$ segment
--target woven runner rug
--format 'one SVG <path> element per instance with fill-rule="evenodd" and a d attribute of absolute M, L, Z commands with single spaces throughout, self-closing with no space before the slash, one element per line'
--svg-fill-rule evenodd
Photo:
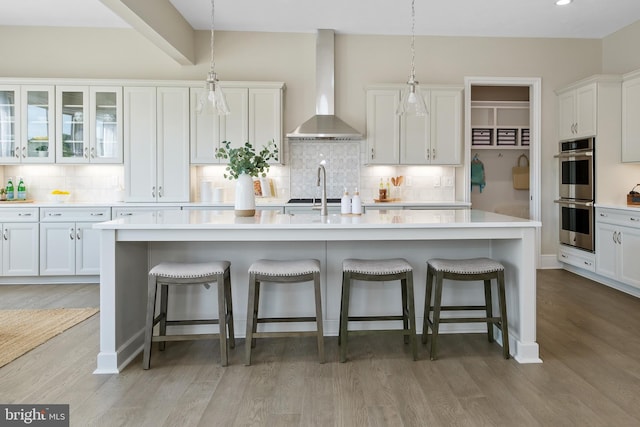
<path fill-rule="evenodd" d="M 95 308 L 60 308 L 58 309 L 11 310 L 0 310 L 0 367 L 5 365 L 73 326 L 96 314 L 99 310 Z"/>

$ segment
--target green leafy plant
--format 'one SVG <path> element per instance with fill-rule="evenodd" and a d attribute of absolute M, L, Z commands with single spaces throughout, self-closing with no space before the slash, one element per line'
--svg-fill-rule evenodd
<path fill-rule="evenodd" d="M 251 143 L 247 142 L 242 146 L 237 148 L 230 148 L 231 142 L 226 140 L 222 142 L 223 147 L 219 148 L 215 155 L 216 158 L 229 160 L 224 177 L 231 180 L 236 179 L 242 174 L 247 174 L 253 177 L 261 176 L 266 178 L 266 173 L 270 167 L 268 161 L 272 159 L 278 160 L 278 150 L 274 140 L 270 140 L 257 154 Z"/>

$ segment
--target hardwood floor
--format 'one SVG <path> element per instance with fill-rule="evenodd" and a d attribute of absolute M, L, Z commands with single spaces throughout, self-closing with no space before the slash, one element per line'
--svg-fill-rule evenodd
<path fill-rule="evenodd" d="M 425 347 L 420 346 L 420 361 L 413 362 L 408 348 L 400 338 L 391 336 L 356 336 L 350 339 L 348 363 L 340 364 L 336 337 L 326 338 L 327 363 L 318 365 L 315 338 L 291 338 L 259 340 L 254 352 L 252 366 L 243 366 L 244 342 L 239 339 L 227 368 L 219 368 L 217 342 L 168 343 L 166 352 L 154 351 L 150 371 L 141 370 L 141 355 L 119 375 L 92 375 L 98 350 L 99 318 L 95 316 L 0 369 L 0 403 L 70 403 L 71 426 L 432 426 L 640 426 L 640 300 L 562 270 L 542 270 L 538 272 L 538 336 L 543 364 L 525 365 L 501 358 L 501 347 L 487 343 L 485 334 L 441 335 L 438 361 L 430 361 Z M 94 285 L 48 285 L 44 286 L 0 286 L 0 308 L 24 308 L 98 305 L 98 287 Z"/>

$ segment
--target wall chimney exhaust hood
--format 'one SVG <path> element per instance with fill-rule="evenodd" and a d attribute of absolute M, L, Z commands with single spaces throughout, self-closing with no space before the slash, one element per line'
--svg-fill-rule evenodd
<path fill-rule="evenodd" d="M 362 140 L 362 134 L 334 115 L 334 30 L 321 29 L 317 31 L 316 50 L 316 114 L 287 135 L 289 139 L 306 140 Z"/>

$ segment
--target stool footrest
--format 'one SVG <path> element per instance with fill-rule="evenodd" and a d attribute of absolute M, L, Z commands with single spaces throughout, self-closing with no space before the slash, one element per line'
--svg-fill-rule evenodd
<path fill-rule="evenodd" d="M 252 338 L 264 338 L 287 337 L 298 337 L 309 336 L 318 337 L 318 331 L 291 331 L 283 332 L 279 331 L 277 332 L 255 332 L 252 334 Z"/>
<path fill-rule="evenodd" d="M 272 318 L 260 318 L 256 319 L 257 323 L 270 323 L 291 322 L 293 323 L 298 322 L 316 322 L 316 317 L 274 317 Z"/>
<path fill-rule="evenodd" d="M 486 310 L 487 307 L 484 305 L 473 305 L 471 306 L 441 306 L 440 309 L 442 311 L 458 311 L 477 310 Z M 433 307 L 431 307 L 431 311 L 433 311 Z"/>
<path fill-rule="evenodd" d="M 180 341 L 193 340 L 208 340 L 212 339 L 219 338 L 219 334 L 189 334 L 179 335 L 157 336 L 152 336 L 152 342 Z"/>
<path fill-rule="evenodd" d="M 439 323 L 489 323 L 487 322 L 499 324 L 501 319 L 498 317 L 487 318 L 469 317 L 459 318 L 440 318 Z M 434 324 L 430 319 L 429 322 L 430 324 Z"/>
<path fill-rule="evenodd" d="M 202 319 L 198 320 L 167 320 L 166 323 L 167 326 L 180 325 L 202 325 L 215 324 L 219 324 L 219 320 L 217 319 Z"/>
<path fill-rule="evenodd" d="M 348 330 L 347 332 L 349 336 L 356 335 L 367 335 L 372 333 L 379 334 L 400 335 L 411 336 L 411 331 L 407 329 L 383 329 L 381 330 Z"/>
<path fill-rule="evenodd" d="M 349 316 L 348 319 L 350 321 L 387 321 L 400 320 L 404 320 L 404 319 L 402 315 L 389 315 L 387 316 Z"/>

